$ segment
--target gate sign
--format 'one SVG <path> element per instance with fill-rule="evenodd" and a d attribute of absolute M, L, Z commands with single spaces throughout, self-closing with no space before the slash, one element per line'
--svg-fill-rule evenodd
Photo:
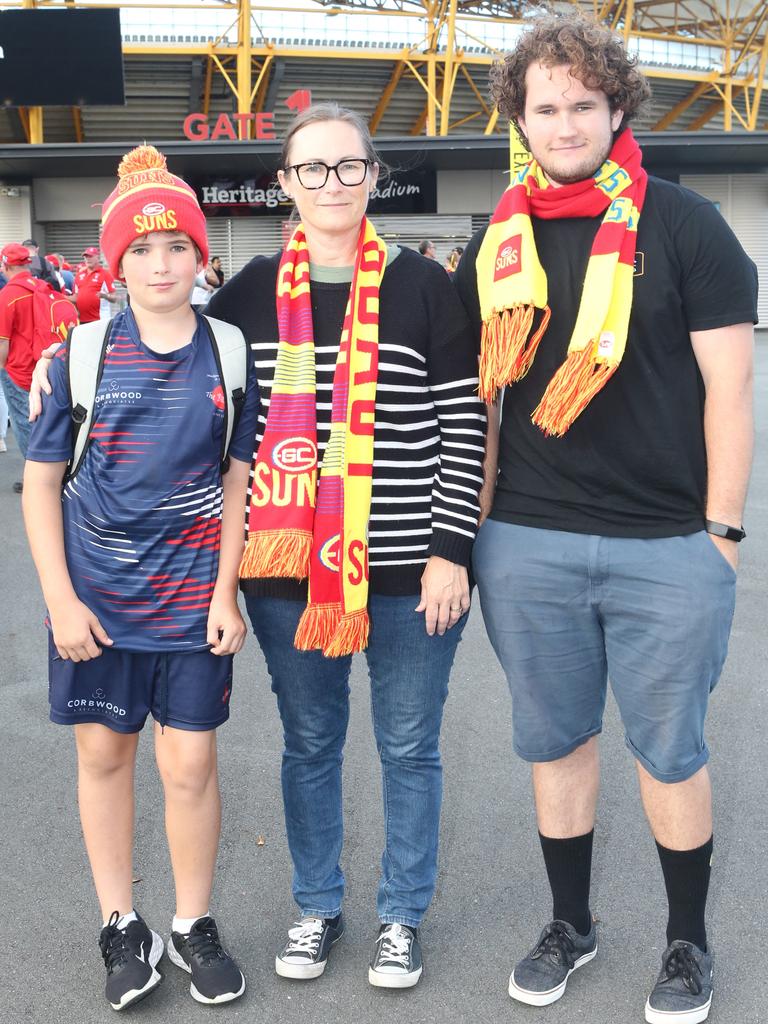
<path fill-rule="evenodd" d="M 276 140 L 274 112 L 264 112 L 220 113 L 211 124 L 207 114 L 199 112 L 189 113 L 183 123 L 183 131 L 186 138 L 191 141 L 216 141 L 223 138 L 232 141 L 254 139 L 259 140 Z M 311 104 L 311 91 L 307 89 L 300 89 L 295 91 L 284 101 L 284 105 L 295 113 L 299 113 Z"/>

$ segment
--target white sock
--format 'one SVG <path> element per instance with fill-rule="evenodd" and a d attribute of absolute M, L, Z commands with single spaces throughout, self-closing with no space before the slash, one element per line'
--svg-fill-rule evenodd
<path fill-rule="evenodd" d="M 199 920 L 203 917 L 210 916 L 210 912 L 207 910 L 205 914 L 190 918 L 181 918 L 177 916 L 174 916 L 172 924 L 172 931 L 185 935 L 189 934 L 190 930 L 194 926 L 195 922 Z"/>
<path fill-rule="evenodd" d="M 121 930 L 125 928 L 130 922 L 137 920 L 137 915 L 134 909 L 130 912 L 120 917 L 116 923 L 116 927 Z M 103 926 L 107 927 L 108 921 L 105 921 Z"/>

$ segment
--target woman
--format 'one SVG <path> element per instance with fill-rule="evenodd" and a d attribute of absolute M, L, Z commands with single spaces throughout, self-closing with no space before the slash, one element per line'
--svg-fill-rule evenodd
<path fill-rule="evenodd" d="M 300 113 L 285 138 L 278 175 L 281 187 L 294 201 L 301 221 L 283 257 L 257 257 L 210 300 L 209 313 L 238 325 L 254 347 L 262 408 L 248 512 L 249 541 L 240 574 L 249 614 L 267 662 L 285 733 L 282 781 L 288 839 L 294 866 L 293 894 L 302 915 L 275 961 L 278 975 L 303 979 L 320 976 L 343 926 L 341 761 L 347 725 L 351 653 L 365 649 L 370 676 L 373 725 L 382 766 L 386 837 L 377 902 L 380 925 L 368 978 L 376 986 L 405 989 L 417 983 L 422 971 L 417 929 L 434 893 L 442 782 L 438 740 L 449 673 L 470 602 L 467 568 L 476 527 L 484 441 L 484 412 L 477 398 L 477 351 L 463 310 L 441 266 L 381 240 L 364 214 L 380 165 L 363 118 L 334 104 L 321 104 Z M 322 465 L 315 506 L 317 464 Z"/>

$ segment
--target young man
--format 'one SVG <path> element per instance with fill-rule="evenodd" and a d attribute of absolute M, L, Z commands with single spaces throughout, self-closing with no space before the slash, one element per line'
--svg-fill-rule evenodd
<path fill-rule="evenodd" d="M 122 160 L 118 186 L 103 204 L 102 244 L 112 272 L 125 278 L 132 306 L 112 321 L 86 454 L 75 477 L 61 485 L 73 448 L 66 356 L 59 352 L 50 369 L 51 392 L 33 429 L 25 478 L 24 513 L 32 551 L 48 609 L 51 719 L 75 727 L 82 827 L 104 923 L 99 941 L 107 972 L 106 995 L 117 1011 L 146 996 L 162 979 L 156 968 L 164 944 L 135 911 L 132 903 L 133 781 L 138 735 L 149 712 L 155 720 L 155 750 L 165 792 L 167 833 L 176 888 L 176 912 L 167 949 L 171 961 L 191 973 L 191 995 L 202 1003 L 219 1003 L 238 998 L 246 986 L 241 972 L 222 947 L 209 905 L 220 827 L 220 801 L 216 767 L 216 728 L 228 718 L 233 656 L 242 646 L 246 629 L 237 607 L 237 570 L 243 546 L 242 509 L 258 412 L 257 388 L 251 371 L 241 418 L 231 439 L 229 471 L 222 475 L 225 400 L 208 324 L 194 313 L 188 301 L 194 278 L 207 258 L 206 222 L 191 188 L 166 170 L 164 157 L 151 147 L 141 147 Z"/>
<path fill-rule="evenodd" d="M 553 919 L 510 976 L 510 996 L 540 1006 L 561 998 L 570 973 L 596 956 L 597 940 L 589 904 L 592 840 L 599 781 L 597 741 L 610 677 L 638 774 L 643 804 L 656 842 L 669 903 L 667 945 L 659 978 L 645 1006 L 646 1021 L 691 1024 L 706 1019 L 712 996 L 712 959 L 704 921 L 712 848 L 711 795 L 703 730 L 708 697 L 723 667 L 733 611 L 738 548 L 752 452 L 752 360 L 756 299 L 756 270 L 713 204 L 682 187 L 647 177 L 627 123 L 650 91 L 619 42 L 608 30 L 575 16 L 542 18 L 492 73 L 492 88 L 501 113 L 517 125 L 533 160 L 514 175 L 487 229 L 472 240 L 456 275 L 457 286 L 481 336 L 481 391 L 489 401 L 506 385 L 500 431 L 498 406 L 490 406 L 497 430 L 489 433 L 484 523 L 475 546 L 474 562 L 486 626 L 513 693 L 515 751 L 531 763 L 541 845 L 554 900 Z"/>
<path fill-rule="evenodd" d="M 15 437 L 22 456 L 26 458 L 30 432 L 28 417 L 29 392 L 34 366 L 42 351 L 36 347 L 34 339 L 33 292 L 23 282 L 31 278 L 31 259 L 27 245 L 10 243 L 0 251 L 0 265 L 9 283 L 0 292 L 0 386 L 4 392 Z M 22 482 L 18 481 L 12 487 L 17 494 L 22 492 Z"/>
<path fill-rule="evenodd" d="M 114 275 L 102 265 L 99 247 L 92 246 L 85 249 L 82 254 L 84 262 L 77 269 L 75 275 L 76 303 L 81 323 L 91 322 L 100 319 L 108 319 L 111 315 L 111 306 L 119 301 L 114 289 Z"/>

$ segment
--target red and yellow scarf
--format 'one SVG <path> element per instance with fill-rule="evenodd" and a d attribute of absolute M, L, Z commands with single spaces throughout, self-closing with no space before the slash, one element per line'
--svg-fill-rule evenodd
<path fill-rule="evenodd" d="M 592 178 L 563 187 L 552 187 L 534 159 L 514 174 L 495 211 L 477 257 L 477 278 L 483 324 L 480 366 L 480 397 L 494 401 L 500 388 L 519 380 L 528 372 L 550 317 L 546 276 L 536 253 L 531 217 L 550 219 L 604 215 L 591 248 L 578 313 L 565 360 L 548 385 L 531 419 L 548 435 L 562 436 L 618 367 L 625 351 L 632 300 L 637 227 L 646 191 L 647 176 L 641 165 L 641 151 L 629 128 L 624 130 L 614 143 L 609 157 Z M 543 311 L 534 328 L 535 310 Z"/>
<path fill-rule="evenodd" d="M 240 568 L 241 578 L 309 577 L 309 600 L 297 630 L 294 645 L 301 650 L 321 649 L 327 657 L 363 651 L 368 641 L 368 526 L 372 489 L 374 414 L 378 366 L 379 290 L 388 252 L 369 220 L 363 219 L 333 382 L 331 428 L 318 485 L 317 472 L 317 422 L 315 364 L 308 250 L 302 224 L 297 227 L 281 259 L 277 280 L 278 352 L 265 431 L 255 460 L 253 486 L 248 519 L 248 540 Z"/>

